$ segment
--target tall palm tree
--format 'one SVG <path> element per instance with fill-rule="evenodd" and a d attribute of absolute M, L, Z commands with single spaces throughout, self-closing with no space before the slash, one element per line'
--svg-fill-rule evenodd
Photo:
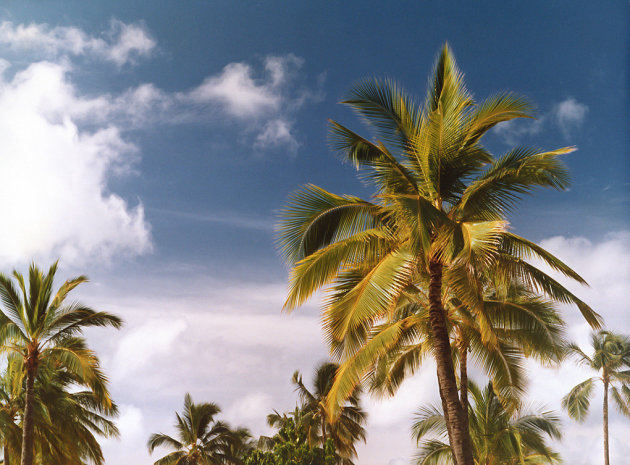
<path fill-rule="evenodd" d="M 312 447 L 316 441 L 323 449 L 329 437 L 332 440 L 341 462 L 347 465 L 352 465 L 352 458 L 356 456 L 355 442 L 359 440 L 365 441 L 365 429 L 363 425 L 366 421 L 367 413 L 360 407 L 360 398 L 361 390 L 357 387 L 340 409 L 339 415 L 334 418 L 330 415 L 326 406 L 326 398 L 333 384 L 338 365 L 334 363 L 324 362 L 317 367 L 313 384 L 314 388 L 312 392 L 304 385 L 301 374 L 297 370 L 294 374 L 292 380 L 300 397 L 302 403 L 301 410 L 312 418 L 307 436 Z"/>
<path fill-rule="evenodd" d="M 559 418 L 553 412 L 527 413 L 519 411 L 510 412 L 503 407 L 490 382 L 483 390 L 471 382 L 469 388 L 472 400 L 469 410 L 470 431 L 474 454 L 475 465 L 538 465 L 559 463 L 559 456 L 546 443 L 546 438 L 557 439 L 561 438 Z M 414 438 L 421 447 L 417 459 L 417 465 L 445 465 L 454 463 L 450 446 L 442 440 L 447 436 L 445 419 L 440 409 L 433 407 L 422 407 L 417 413 L 412 429 Z"/>
<path fill-rule="evenodd" d="M 100 369 L 96 355 L 88 349 L 83 339 L 79 335 L 83 328 L 93 326 L 111 326 L 118 329 L 122 324 L 122 320 L 118 317 L 105 312 L 96 311 L 79 303 L 67 304 L 65 301 L 69 293 L 80 284 L 88 281 L 84 275 L 68 280 L 53 294 L 54 278 L 58 265 L 56 261 L 45 274 L 34 263 L 30 266 L 27 285 L 23 276 L 17 271 L 13 271 L 13 279 L 0 273 L 0 299 L 2 303 L 0 310 L 0 341 L 2 350 L 18 354 L 23 360 L 26 374 L 25 402 L 22 426 L 22 440 L 21 465 L 33 465 L 34 404 L 35 384 L 40 364 L 46 360 L 58 366 L 79 379 L 100 397 L 105 398 L 111 406 L 111 400 L 107 391 L 106 380 Z"/>
<path fill-rule="evenodd" d="M 155 461 L 154 465 L 211 465 L 239 463 L 230 453 L 231 447 L 234 440 L 233 434 L 228 425 L 220 421 L 216 421 L 214 417 L 221 411 L 216 403 L 203 403 L 195 404 L 187 392 L 184 401 L 184 409 L 181 415 L 176 413 L 176 421 L 177 439 L 162 433 L 153 434 L 147 443 L 150 454 L 157 447 L 164 445 L 176 450 Z"/>
<path fill-rule="evenodd" d="M 607 331 L 592 332 L 591 338 L 594 351 L 591 357 L 587 356 L 576 344 L 569 344 L 568 349 L 568 354 L 576 358 L 580 364 L 598 372 L 599 376 L 590 378 L 576 385 L 562 400 L 562 406 L 567 410 L 570 417 L 578 421 L 583 421 L 587 416 L 595 382 L 601 380 L 604 390 L 603 414 L 604 452 L 605 465 L 610 465 L 609 453 L 608 398 L 610 392 L 619 411 L 626 416 L 630 417 L 630 339 L 626 337 Z"/>
<path fill-rule="evenodd" d="M 508 231 L 507 215 L 519 198 L 537 187 L 566 188 L 569 176 L 559 157 L 574 150 L 570 147 L 547 152 L 518 148 L 496 159 L 480 144 L 481 137 L 498 123 L 521 117 L 530 117 L 531 106 L 523 99 L 507 92 L 475 104 L 446 45 L 437 60 L 425 103 L 421 107 L 392 81 L 368 80 L 357 84 L 346 102 L 377 134 L 371 141 L 335 122 L 331 122 L 332 145 L 365 174 L 363 178 L 377 190 L 372 202 L 351 196 L 339 196 L 309 184 L 292 196 L 282 215 L 279 241 L 284 254 L 292 266 L 290 288 L 285 307 L 288 311 L 301 305 L 319 288 L 330 285 L 330 294 L 324 305 L 324 326 L 334 355 L 345 361 L 355 359 L 371 330 L 400 306 L 416 304 L 419 293 L 428 296 L 432 352 L 437 364 L 438 385 L 457 465 L 472 465 L 472 451 L 466 425 L 466 411 L 459 398 L 443 297 L 445 277 L 451 289 L 477 319 L 485 340 L 492 342 L 491 324 L 482 305 L 484 270 L 492 268 L 497 280 L 508 284 L 518 280 L 556 300 L 576 304 L 589 323 L 598 328 L 601 318 L 566 288 L 524 260 L 534 256 L 566 276 L 584 284 L 582 278 L 546 250 Z M 331 409 L 362 380 L 373 359 L 372 355 L 353 365 L 352 374 L 342 366 L 331 392 Z M 373 340 L 372 349 L 386 354 L 392 340 L 414 323 L 411 314 Z"/>

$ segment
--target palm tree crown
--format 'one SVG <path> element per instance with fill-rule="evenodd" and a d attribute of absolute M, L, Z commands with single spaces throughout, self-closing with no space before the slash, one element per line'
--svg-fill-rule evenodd
<path fill-rule="evenodd" d="M 111 326 L 118 329 L 123 321 L 118 317 L 105 312 L 96 311 L 79 303 L 65 303 L 69 293 L 80 284 L 88 281 L 84 275 L 67 281 L 54 293 L 53 289 L 57 263 L 54 263 L 46 274 L 33 264 L 29 267 L 28 284 L 18 271 L 13 271 L 13 280 L 0 273 L 0 299 L 2 303 L 0 310 L 0 342 L 2 350 L 12 352 L 22 358 L 26 373 L 26 382 L 21 465 L 33 465 L 33 426 L 35 382 L 40 364 L 46 362 L 54 365 L 63 370 L 89 388 L 101 399 L 105 401 L 105 408 L 113 406 L 107 388 L 106 379 L 100 368 L 98 358 L 87 346 L 84 339 L 80 335 L 83 328 L 93 326 Z"/>
<path fill-rule="evenodd" d="M 360 388 L 356 389 L 341 408 L 338 416 L 334 419 L 329 413 L 326 406 L 326 398 L 333 384 L 338 365 L 334 363 L 324 362 L 317 367 L 313 384 L 313 392 L 304 385 L 301 374 L 297 370 L 293 376 L 293 382 L 302 402 L 301 410 L 310 418 L 307 437 L 311 446 L 318 442 L 323 449 L 329 437 L 333 442 L 336 453 L 339 457 L 339 461 L 348 465 L 352 465 L 352 458 L 356 456 L 355 442 L 359 440 L 365 441 L 365 430 L 364 425 L 367 415 L 360 405 Z"/>
<path fill-rule="evenodd" d="M 502 93 L 477 104 L 469 93 L 447 45 L 437 60 L 424 105 L 419 105 L 392 80 L 366 80 L 356 85 L 346 103 L 375 131 L 372 141 L 337 123 L 331 122 L 331 145 L 363 172 L 363 177 L 376 191 L 372 201 L 333 194 L 309 184 L 291 197 L 280 226 L 280 245 L 292 268 L 289 294 L 284 308 L 291 310 L 303 304 L 318 288 L 329 286 L 330 293 L 324 307 L 324 326 L 333 354 L 344 361 L 329 396 L 331 412 L 367 374 L 377 354 L 385 355 L 399 335 L 413 326 L 418 317 L 414 313 L 379 331 L 379 323 L 392 320 L 394 310 L 406 305 L 420 305 L 420 296 L 426 297 L 432 353 L 436 360 L 440 393 L 446 411 L 448 428 L 459 465 L 472 465 L 472 450 L 466 428 L 466 410 L 459 398 L 443 298 L 446 286 L 476 318 L 485 343 L 497 344 L 491 331 L 492 324 L 482 302 L 484 283 L 489 273 L 501 284 L 520 282 L 554 300 L 575 304 L 590 324 L 598 328 L 601 319 L 592 309 L 552 278 L 527 262 L 527 258 L 535 257 L 566 276 L 584 284 L 580 276 L 544 249 L 509 231 L 506 217 L 520 197 L 539 187 L 563 189 L 568 185 L 568 172 L 558 157 L 574 150 L 571 146 L 547 152 L 519 147 L 496 159 L 481 145 L 481 137 L 498 123 L 532 115 L 530 103 L 512 93 Z M 370 341 L 370 353 L 362 351 Z"/>
<path fill-rule="evenodd" d="M 187 392 L 184 401 L 184 409 L 181 415 L 176 412 L 176 421 L 177 439 L 162 433 L 153 434 L 147 443 L 149 452 L 153 452 L 155 448 L 163 445 L 176 450 L 155 461 L 155 465 L 212 465 L 238 463 L 231 454 L 234 436 L 228 425 L 220 421 L 216 421 L 214 417 L 221 411 L 216 403 L 194 403 L 191 397 Z"/>

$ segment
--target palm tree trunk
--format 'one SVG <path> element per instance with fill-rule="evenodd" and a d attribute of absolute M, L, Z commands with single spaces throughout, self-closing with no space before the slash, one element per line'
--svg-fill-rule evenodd
<path fill-rule="evenodd" d="M 438 377 L 438 383 L 440 398 L 441 398 L 442 408 L 446 425 L 449 442 L 449 444 L 453 444 L 452 432 L 450 419 L 449 419 L 447 406 L 446 401 L 444 397 L 442 388 L 439 376 Z M 453 465 L 458 465 L 458 463 L 455 455 L 453 452 L 452 457 Z"/>
<path fill-rule="evenodd" d="M 465 340 L 461 345 L 459 349 L 460 353 L 460 400 L 462 408 L 465 413 L 464 417 L 465 423 L 465 427 L 466 431 L 469 431 L 468 402 L 468 389 L 467 366 L 467 360 L 468 344 Z"/>
<path fill-rule="evenodd" d="M 430 280 L 429 288 L 430 322 L 434 343 L 434 354 L 436 361 L 438 379 L 446 406 L 445 414 L 451 424 L 451 434 L 452 438 L 451 447 L 458 465 L 474 465 L 469 431 L 466 427 L 466 419 L 467 413 L 463 409 L 459 397 L 452 356 L 449 336 L 446 323 L 446 315 L 442 303 L 442 264 L 432 259 L 429 264 Z"/>
<path fill-rule="evenodd" d="M 603 423 L 604 445 L 604 465 L 610 465 L 609 454 L 609 445 L 608 422 L 608 390 L 609 382 L 605 377 L 604 382 L 604 390 L 603 413 Z"/>
<path fill-rule="evenodd" d="M 33 461 L 33 442 L 34 428 L 33 417 L 34 411 L 33 407 L 34 401 L 34 384 L 36 375 L 38 358 L 39 355 L 37 347 L 29 347 L 26 363 L 27 374 L 26 375 L 26 391 L 24 413 L 23 421 L 21 461 L 21 465 L 32 465 Z"/>

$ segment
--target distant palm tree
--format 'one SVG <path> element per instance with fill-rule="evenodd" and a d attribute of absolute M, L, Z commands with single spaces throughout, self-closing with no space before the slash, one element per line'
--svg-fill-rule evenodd
<path fill-rule="evenodd" d="M 560 439 L 560 419 L 553 412 L 531 413 L 524 413 L 518 410 L 511 413 L 503 407 L 490 382 L 483 390 L 471 381 L 469 388 L 472 401 L 469 407 L 469 419 L 470 433 L 473 447 L 474 463 L 478 465 L 532 465 L 555 464 L 560 462 L 558 454 L 552 451 L 546 443 L 546 438 Z M 421 447 L 416 461 L 417 465 L 450 465 L 454 463 L 452 450 L 448 443 L 442 441 L 447 438 L 447 430 L 443 413 L 437 407 L 422 407 L 417 413 L 412 429 L 414 438 Z"/>
<path fill-rule="evenodd" d="M 86 346 L 84 339 L 79 336 L 83 328 L 93 326 L 111 326 L 118 329 L 123 321 L 118 317 L 105 312 L 96 311 L 79 303 L 66 304 L 65 300 L 70 292 L 80 284 L 88 281 L 84 275 L 68 280 L 53 294 L 54 276 L 57 270 L 56 261 L 46 274 L 33 264 L 29 268 L 28 285 L 20 273 L 14 270 L 12 279 L 0 273 L 0 342 L 2 350 L 15 353 L 22 357 L 26 374 L 25 402 L 23 415 L 21 465 L 33 465 L 35 382 L 40 364 L 45 360 L 55 364 L 80 380 L 101 398 L 105 399 L 111 405 L 105 378 L 100 369 L 97 356 Z"/>
<path fill-rule="evenodd" d="M 97 436 L 106 438 L 119 436 L 118 429 L 110 418 L 118 414 L 117 406 L 105 397 L 91 389 L 70 373 L 44 360 L 39 368 L 38 381 L 35 386 L 34 429 L 35 462 L 44 465 L 58 465 L 88 463 L 103 465 L 105 461 Z"/>
<path fill-rule="evenodd" d="M 159 446 L 166 446 L 176 450 L 154 462 L 154 465 L 214 465 L 240 463 L 231 453 L 235 439 L 234 435 L 227 424 L 219 421 L 214 418 L 221 410 L 216 403 L 193 403 L 191 396 L 187 393 L 184 400 L 184 409 L 181 415 L 176 413 L 176 421 L 177 439 L 162 433 L 153 434 L 147 443 L 150 454 Z"/>
<path fill-rule="evenodd" d="M 352 464 L 351 459 L 356 456 L 356 449 L 354 444 L 359 440 L 365 441 L 365 424 L 367 415 L 360 405 L 361 388 L 357 387 L 341 408 L 339 414 L 333 418 L 329 413 L 326 407 L 326 399 L 333 384 L 338 365 L 334 363 L 324 362 L 317 367 L 313 384 L 313 392 L 304 385 L 301 374 L 297 370 L 294 374 L 292 380 L 300 397 L 302 403 L 301 410 L 312 418 L 307 436 L 311 446 L 316 442 L 323 449 L 328 438 L 332 440 L 341 462 L 348 465 Z"/>
<path fill-rule="evenodd" d="M 577 345 L 571 343 L 568 347 L 568 354 L 576 358 L 579 363 L 599 373 L 599 377 L 592 377 L 576 385 L 562 400 L 562 406 L 567 410 L 570 417 L 578 421 L 584 420 L 587 416 L 593 391 L 594 383 L 598 380 L 602 381 L 604 389 L 603 416 L 604 450 L 605 465 L 610 465 L 609 452 L 608 399 L 609 391 L 619 411 L 630 418 L 630 339 L 626 337 L 607 331 L 592 332 L 591 338 L 594 351 L 591 357 L 587 356 Z"/>
<path fill-rule="evenodd" d="M 445 284 L 451 287 L 484 329 L 491 325 L 481 305 L 482 270 L 493 267 L 504 283 L 520 279 L 531 288 L 559 301 L 576 304 L 591 326 L 600 327 L 600 317 L 561 284 L 528 263 L 526 258 L 537 257 L 555 270 L 583 284 L 583 279 L 547 251 L 509 231 L 506 217 L 521 197 L 539 187 L 567 188 L 569 175 L 559 156 L 573 151 L 572 146 L 551 151 L 517 148 L 496 159 L 482 144 L 480 139 L 498 123 L 531 115 L 531 106 L 521 98 L 507 92 L 478 102 L 474 101 L 447 45 L 437 59 L 424 104 L 418 103 L 392 80 L 364 80 L 356 85 L 346 103 L 373 129 L 373 137 L 366 138 L 335 122 L 331 122 L 331 143 L 349 163 L 363 170 L 362 177 L 376 189 L 370 201 L 347 195 L 339 196 L 309 184 L 292 196 L 281 220 L 279 243 L 292 268 L 289 294 L 285 304 L 287 311 L 298 307 L 323 286 L 331 291 L 323 310 L 324 329 L 334 355 L 343 362 L 339 372 L 347 373 L 331 388 L 330 409 L 346 397 L 363 378 L 372 365 L 373 357 L 360 352 L 374 328 L 389 317 L 394 309 L 406 303 L 415 304 L 420 293 L 425 294 L 429 301 L 428 318 L 431 334 L 431 353 L 436 360 L 439 391 L 446 411 L 449 434 L 458 465 L 472 465 L 472 449 L 466 425 L 466 410 L 460 401 L 443 296 Z M 385 354 L 402 331 L 413 325 L 413 315 L 373 337 L 371 350 Z M 459 279 L 443 279 L 457 270 Z M 349 371 L 346 362 L 354 365 Z"/>

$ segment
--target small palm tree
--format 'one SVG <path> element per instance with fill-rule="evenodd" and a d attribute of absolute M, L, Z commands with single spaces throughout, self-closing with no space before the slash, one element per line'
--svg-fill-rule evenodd
<path fill-rule="evenodd" d="M 18 271 L 13 271 L 13 280 L 0 272 L 0 349 L 18 354 L 23 360 L 26 375 L 25 402 L 23 415 L 21 465 L 33 465 L 33 457 L 35 384 L 40 364 L 45 361 L 65 370 L 111 404 L 106 384 L 106 380 L 100 369 L 97 356 L 86 346 L 84 339 L 79 336 L 83 328 L 93 326 L 111 326 L 118 329 L 122 324 L 122 320 L 118 317 L 105 312 L 96 311 L 79 303 L 65 304 L 69 292 L 88 279 L 84 275 L 67 281 L 53 294 L 54 279 L 58 264 L 56 261 L 46 274 L 33 264 L 29 267 L 28 284 Z"/>
<path fill-rule="evenodd" d="M 604 391 L 603 415 L 604 451 L 605 465 L 609 465 L 608 397 L 610 393 L 619 411 L 630 418 L 630 339 L 604 330 L 597 332 L 593 332 L 591 338 L 594 351 L 591 357 L 587 356 L 577 345 L 571 343 L 568 347 L 568 354 L 575 357 L 581 364 L 599 372 L 599 377 L 592 377 L 576 385 L 562 400 L 562 406 L 567 410 L 570 417 L 578 421 L 584 420 L 587 416 L 595 382 L 599 380 L 603 383 Z"/>
<path fill-rule="evenodd" d="M 193 403 L 191 396 L 187 393 L 184 400 L 184 409 L 181 415 L 177 413 L 175 426 L 178 434 L 178 440 L 172 437 L 162 433 L 153 434 L 147 443 L 150 454 L 157 447 L 164 445 L 176 450 L 155 461 L 154 465 L 209 465 L 239 463 L 230 453 L 234 439 L 234 435 L 227 424 L 213 419 L 221 411 L 216 403 Z"/>
<path fill-rule="evenodd" d="M 351 458 L 356 457 L 356 449 L 354 445 L 359 439 L 365 441 L 365 423 L 367 415 L 360 405 L 361 388 L 357 387 L 341 408 L 339 413 L 334 419 L 329 413 L 326 407 L 326 399 L 333 384 L 338 365 L 334 363 L 324 362 L 317 367 L 313 384 L 314 388 L 312 392 L 304 385 L 301 374 L 297 370 L 293 376 L 292 381 L 295 385 L 302 404 L 301 410 L 311 417 L 310 427 L 307 435 L 311 446 L 316 442 L 324 449 L 327 439 L 332 439 L 336 452 L 339 456 L 341 462 L 348 465 L 352 464 Z"/>
<path fill-rule="evenodd" d="M 469 388 L 472 402 L 469 406 L 469 423 L 475 465 L 533 465 L 554 464 L 560 461 L 557 453 L 553 452 L 546 443 L 546 437 L 553 439 L 560 438 L 560 420 L 553 412 L 531 413 L 524 413 L 517 411 L 510 413 L 501 403 L 490 382 L 483 390 L 471 381 Z M 451 447 L 442 440 L 447 438 L 446 422 L 440 409 L 433 407 L 422 407 L 417 413 L 412 429 L 414 438 L 421 447 L 417 459 L 417 465 L 449 465 L 454 464 Z"/>

